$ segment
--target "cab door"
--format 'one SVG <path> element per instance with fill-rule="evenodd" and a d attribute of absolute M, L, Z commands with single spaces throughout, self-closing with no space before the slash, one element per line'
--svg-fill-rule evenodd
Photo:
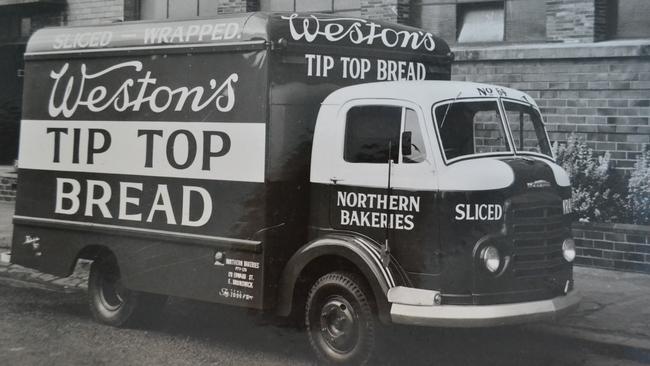
<path fill-rule="evenodd" d="M 337 115 L 337 135 L 333 136 L 333 149 L 328 164 L 330 189 L 329 218 L 331 227 L 336 230 L 354 232 L 370 237 L 381 247 L 387 240 L 393 258 L 409 273 L 437 273 L 438 221 L 435 208 L 437 184 L 432 156 L 432 149 L 421 109 L 412 103 L 392 100 L 366 100 L 345 104 Z"/>

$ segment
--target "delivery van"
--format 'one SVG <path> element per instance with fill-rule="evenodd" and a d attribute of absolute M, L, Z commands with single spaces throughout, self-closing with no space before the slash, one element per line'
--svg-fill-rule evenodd
<path fill-rule="evenodd" d="M 153 317 L 172 296 L 257 309 L 265 313 L 302 319 L 314 351 L 322 361 L 339 364 L 361 364 L 371 356 L 379 325 L 400 324 L 449 327 L 483 327 L 553 318 L 574 308 L 580 299 L 573 287 L 572 264 L 576 252 L 571 235 L 571 193 L 568 175 L 555 163 L 539 109 L 528 94 L 505 87 L 449 80 L 453 55 L 444 40 L 420 29 L 377 21 L 315 14 L 252 13 L 207 18 L 44 29 L 31 36 L 25 55 L 24 104 L 20 135 L 18 186 L 11 262 L 59 276 L 69 276 L 80 258 L 92 260 L 88 291 L 91 312 L 99 322 L 120 327 Z"/>

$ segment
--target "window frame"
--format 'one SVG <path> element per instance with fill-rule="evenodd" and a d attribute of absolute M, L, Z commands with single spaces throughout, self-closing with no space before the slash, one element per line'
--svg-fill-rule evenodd
<path fill-rule="evenodd" d="M 193 19 L 208 15 L 208 14 L 201 15 L 201 0 L 196 0 L 195 8 L 193 11 L 194 15 L 187 15 L 177 16 L 171 13 L 172 7 L 171 0 L 160 0 L 152 1 L 153 3 L 160 4 L 165 8 L 164 12 L 165 16 L 163 17 L 151 17 L 143 18 L 143 0 L 137 0 L 137 20 L 144 21 L 169 20 L 174 20 Z M 189 4 L 184 4 L 182 5 L 186 6 Z"/>
<path fill-rule="evenodd" d="M 507 125 L 507 130 L 510 135 L 511 140 L 515 155 L 529 155 L 544 158 L 548 160 L 554 161 L 555 158 L 550 140 L 546 126 L 543 116 L 541 112 L 537 106 L 531 103 L 524 102 L 520 100 L 508 98 L 500 98 L 500 103 L 503 110 L 503 114 Z M 549 150 L 551 155 L 547 155 L 542 153 L 537 153 L 529 151 L 519 151 L 515 143 L 514 137 L 510 128 L 510 120 L 509 122 L 504 102 L 509 102 L 522 105 L 530 108 L 537 113 L 540 119 L 548 145 Z"/>
<path fill-rule="evenodd" d="M 462 98 L 450 99 L 439 101 L 433 104 L 430 111 L 436 136 L 436 143 L 438 146 L 443 163 L 448 166 L 457 162 L 467 160 L 487 157 L 504 156 L 514 156 L 515 152 L 512 139 L 509 128 L 504 118 L 504 110 L 500 100 L 503 98 L 485 97 L 470 97 L 466 98 Z M 505 138 L 508 144 L 509 151 L 497 152 L 477 153 L 459 156 L 451 159 L 447 159 L 442 142 L 442 140 L 438 125 L 437 117 L 435 112 L 437 108 L 447 104 L 463 102 L 487 102 L 495 102 L 500 115 L 501 126 L 504 132 Z"/>
<path fill-rule="evenodd" d="M 420 164 L 425 162 L 431 157 L 427 149 L 427 145 L 430 143 L 427 136 L 426 131 L 426 122 L 423 121 L 417 110 L 410 108 L 406 107 L 402 107 L 401 127 L 400 132 L 400 148 L 398 158 L 398 163 L 404 165 L 409 165 Z M 407 111 L 407 109 L 414 111 L 416 115 L 417 119 L 417 123 L 420 133 L 422 140 L 422 148 L 425 148 L 424 154 L 424 158 L 420 161 L 404 162 L 404 157 L 402 147 L 402 136 L 405 131 Z M 410 140 L 413 141 L 413 138 Z"/>
<path fill-rule="evenodd" d="M 318 118 L 324 122 L 317 124 L 314 133 L 314 148 L 312 152 L 312 163 L 310 169 L 310 179 L 312 183 L 332 184 L 346 186 L 386 189 L 388 176 L 388 164 L 358 163 L 349 163 L 343 160 L 344 148 L 344 134 L 347 111 L 355 106 L 384 105 L 409 108 L 415 111 L 418 117 L 420 130 L 425 141 L 426 159 L 419 163 L 393 164 L 391 172 L 391 188 L 398 189 L 428 191 L 436 190 L 438 186 L 437 166 L 441 166 L 432 140 L 435 136 L 431 126 L 430 116 L 424 113 L 431 105 L 421 105 L 410 100 L 399 98 L 361 98 L 357 97 L 348 99 L 341 103 L 327 104 L 322 104 Z"/>
<path fill-rule="evenodd" d="M 392 100 L 387 100 L 384 102 L 380 100 L 359 100 L 345 108 L 341 111 L 343 120 L 343 135 L 340 156 L 341 161 L 345 164 L 366 164 L 371 165 L 388 164 L 388 160 L 385 162 L 354 162 L 346 160 L 345 156 L 346 144 L 348 140 L 347 132 L 348 130 L 348 114 L 352 109 L 362 107 L 393 107 L 400 108 L 400 130 L 398 138 L 399 140 L 397 162 L 393 162 L 393 165 L 414 166 L 420 165 L 431 161 L 432 155 L 430 148 L 431 141 L 427 131 L 423 113 L 415 104 L 409 105 L 410 103 L 404 101 Z M 402 143 L 402 134 L 403 136 L 406 120 L 406 109 L 410 109 L 415 112 L 418 120 L 418 125 L 424 144 L 424 160 L 417 162 L 411 162 L 407 163 L 403 162 Z"/>

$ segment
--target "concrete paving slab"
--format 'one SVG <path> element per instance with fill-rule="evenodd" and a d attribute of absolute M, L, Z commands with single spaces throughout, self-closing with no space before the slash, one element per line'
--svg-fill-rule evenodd
<path fill-rule="evenodd" d="M 545 333 L 589 344 L 594 347 L 604 347 L 614 351 L 622 357 L 650 364 L 650 275 L 646 274 L 622 272 L 584 267 L 575 267 L 574 276 L 576 288 L 583 294 L 583 300 L 577 310 L 558 321 L 532 325 L 529 328 Z"/>
<path fill-rule="evenodd" d="M 576 312 L 566 317 L 565 321 L 569 325 L 574 325 L 586 329 L 601 330 L 623 335 L 648 338 L 648 345 L 650 349 L 650 275 L 646 274 L 613 271 L 583 267 L 576 267 L 574 274 L 576 286 L 584 294 L 588 294 Z"/>

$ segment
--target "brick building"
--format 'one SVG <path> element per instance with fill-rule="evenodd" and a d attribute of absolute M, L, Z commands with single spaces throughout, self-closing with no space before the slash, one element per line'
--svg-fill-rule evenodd
<path fill-rule="evenodd" d="M 0 165 L 10 163 L 16 156 L 22 87 L 22 53 L 29 35 L 37 29 L 47 26 L 95 24 L 122 21 L 203 16 L 226 13 L 253 11 L 289 11 L 329 13 L 387 20 L 422 27 L 446 39 L 453 47 L 456 57 L 453 72 L 453 79 L 495 83 L 523 90 L 535 97 L 545 114 L 552 140 L 564 141 L 571 132 L 580 133 L 597 152 L 610 151 L 617 168 L 626 169 L 632 166 L 636 157 L 650 142 L 650 1 L 645 0 L 206 0 L 0 0 Z"/>

